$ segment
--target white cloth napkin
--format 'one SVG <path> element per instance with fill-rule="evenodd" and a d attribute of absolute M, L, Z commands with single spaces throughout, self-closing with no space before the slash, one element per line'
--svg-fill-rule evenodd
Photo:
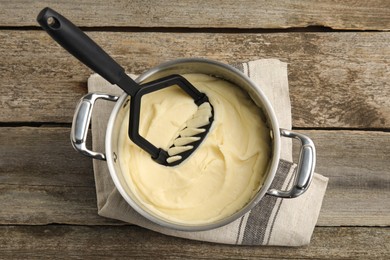
<path fill-rule="evenodd" d="M 188 232 L 173 230 L 157 225 L 146 219 L 131 208 L 121 196 L 113 184 L 105 161 L 93 160 L 97 196 L 98 214 L 105 217 L 120 220 L 168 235 L 197 240 L 219 243 L 245 245 L 265 245 L 300 246 L 308 244 L 316 224 L 327 185 L 328 179 L 321 175 L 315 174 L 311 185 L 307 192 L 297 198 L 291 199 L 281 199 L 266 195 L 251 211 L 237 220 L 225 226 L 213 230 L 197 232 Z M 291 129 L 291 107 L 289 95 L 287 75 L 287 64 L 275 59 L 266 59 L 233 65 L 251 78 L 263 91 L 270 101 L 274 109 L 281 128 Z M 277 173 L 270 188 L 286 189 L 292 185 L 296 165 L 292 163 L 292 144 L 290 139 L 282 138 L 281 158 Z M 94 151 L 104 151 L 105 132 L 108 119 L 114 104 L 110 102 L 103 102 L 96 105 L 92 118 L 92 142 Z M 122 94 L 122 90 L 110 84 L 98 75 L 93 73 L 88 81 L 88 92 L 95 92 L 112 94 L 118 96 Z"/>

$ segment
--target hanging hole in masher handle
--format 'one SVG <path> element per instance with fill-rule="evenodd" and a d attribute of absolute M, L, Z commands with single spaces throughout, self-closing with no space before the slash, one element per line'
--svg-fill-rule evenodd
<path fill-rule="evenodd" d="M 59 29 L 60 27 L 60 23 L 56 18 L 51 16 L 52 17 L 48 17 L 47 19 L 47 23 L 49 27 L 50 26 L 53 29 Z"/>

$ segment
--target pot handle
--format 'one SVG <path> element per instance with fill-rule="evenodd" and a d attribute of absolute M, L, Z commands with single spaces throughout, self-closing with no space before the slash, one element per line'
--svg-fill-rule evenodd
<path fill-rule="evenodd" d="M 106 157 L 104 153 L 95 152 L 90 150 L 86 147 L 86 141 L 90 122 L 93 108 L 95 103 L 98 99 L 102 99 L 112 101 L 117 101 L 119 97 L 107 94 L 93 93 L 89 93 L 81 98 L 76 108 L 75 113 L 73 119 L 70 137 L 71 141 L 73 147 L 82 154 L 92 158 L 102 160 L 106 160 Z"/>
<path fill-rule="evenodd" d="M 292 188 L 287 191 L 283 191 L 275 189 L 270 189 L 266 194 L 282 198 L 294 198 L 299 196 L 303 194 L 309 187 L 313 177 L 316 160 L 316 153 L 315 146 L 312 140 L 308 137 L 302 134 L 294 132 L 290 130 L 280 129 L 281 136 L 298 139 L 301 143 L 301 146 L 299 158 L 294 184 Z"/>

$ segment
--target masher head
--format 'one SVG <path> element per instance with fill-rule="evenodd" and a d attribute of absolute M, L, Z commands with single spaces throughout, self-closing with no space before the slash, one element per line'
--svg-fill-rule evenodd
<path fill-rule="evenodd" d="M 153 160 L 160 164 L 167 166 L 174 166 L 180 164 L 190 156 L 199 146 L 205 138 L 211 127 L 214 117 L 214 110 L 206 94 L 202 93 L 187 80 L 183 77 L 179 75 L 171 75 L 166 77 L 150 82 L 141 85 L 137 92 L 131 97 L 129 119 L 129 125 L 128 134 L 130 139 L 141 148 L 150 154 Z M 171 86 L 178 86 L 186 93 L 191 96 L 198 107 L 198 111 L 186 122 L 186 126 L 180 130 L 178 135 L 174 140 L 173 144 L 166 150 L 157 147 L 151 143 L 139 134 L 139 130 L 141 106 L 141 100 L 142 96 Z"/>

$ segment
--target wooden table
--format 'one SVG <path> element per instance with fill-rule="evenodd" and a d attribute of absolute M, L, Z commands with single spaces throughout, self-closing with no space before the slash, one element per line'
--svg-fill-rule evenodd
<path fill-rule="evenodd" d="M 184 0 L 174 4 L 167 0 L 153 1 L 46 1 L 44 5 L 38 1 L 0 1 L 0 199 L 0 258 L 97 258 L 104 257 L 155 258 L 284 258 L 390 258 L 390 2 L 385 0 L 361 1 L 260 1 L 214 1 Z M 289 82 L 293 116 L 293 128 L 312 137 L 317 146 L 318 154 L 316 171 L 330 178 L 329 184 L 319 219 L 309 246 L 294 248 L 227 246 L 174 238 L 98 216 L 92 166 L 91 160 L 76 153 L 70 145 L 69 134 L 74 108 L 80 97 L 87 92 L 86 81 L 91 72 L 57 45 L 37 25 L 34 18 L 45 5 L 52 7 L 80 26 L 131 72 L 139 73 L 164 61 L 185 57 L 205 57 L 227 63 L 234 63 L 262 58 L 277 58 L 289 64 Z"/>

